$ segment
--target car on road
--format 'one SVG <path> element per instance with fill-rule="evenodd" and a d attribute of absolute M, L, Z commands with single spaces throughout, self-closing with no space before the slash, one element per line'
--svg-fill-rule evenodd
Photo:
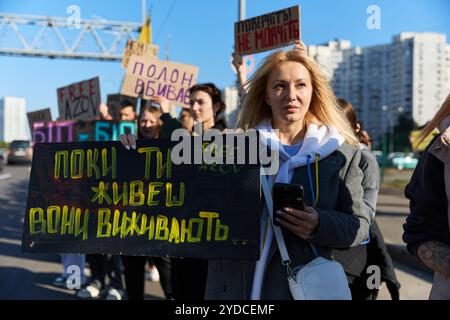
<path fill-rule="evenodd" d="M 414 153 L 408 153 L 408 154 L 401 152 L 394 152 L 388 155 L 388 163 L 390 167 L 393 167 L 399 169 L 397 170 L 410 169 L 414 169 L 417 165 L 419 160 L 415 157 Z"/>
<path fill-rule="evenodd" d="M 7 161 L 8 165 L 18 163 L 31 163 L 33 154 L 33 150 L 32 145 L 30 140 L 13 140 L 9 146 L 7 153 Z"/>

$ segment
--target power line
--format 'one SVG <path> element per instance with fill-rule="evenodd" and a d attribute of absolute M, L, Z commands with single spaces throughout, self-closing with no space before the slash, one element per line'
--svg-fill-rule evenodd
<path fill-rule="evenodd" d="M 172 0 L 172 3 L 159 29 L 157 37 L 159 38 L 165 26 L 171 15 L 176 3 L 176 0 Z"/>

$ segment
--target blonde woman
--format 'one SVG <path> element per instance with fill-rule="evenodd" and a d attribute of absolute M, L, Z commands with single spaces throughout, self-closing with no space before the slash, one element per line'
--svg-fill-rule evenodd
<path fill-rule="evenodd" d="M 445 102 L 435 116 L 424 129 L 418 141 L 420 144 L 436 127 L 441 132 L 429 144 L 421 158 L 414 172 L 410 182 L 406 187 L 405 194 L 410 201 L 410 214 L 407 218 L 404 227 L 403 239 L 407 244 L 407 248 L 412 255 L 416 256 L 428 267 L 434 271 L 434 283 L 429 298 L 433 300 L 450 300 L 450 174 L 450 95 L 448 95 Z"/>
<path fill-rule="evenodd" d="M 358 245 L 366 239 L 372 218 L 363 200 L 362 172 L 358 165 L 361 157 L 357 140 L 344 114 L 338 107 L 330 86 L 316 62 L 305 55 L 303 51 L 302 50 L 279 51 L 269 55 L 248 82 L 248 89 L 238 121 L 238 127 L 244 129 L 255 128 L 267 138 L 268 145 L 278 148 L 280 166 L 276 175 L 267 177 L 270 184 L 276 182 L 300 184 L 304 187 L 306 208 L 302 211 L 290 207 L 276 213 L 276 219 L 280 224 L 293 267 L 303 265 L 314 259 L 313 246 L 321 257 L 331 258 L 331 249 Z M 211 299 L 292 299 L 286 278 L 286 267 L 282 265 L 280 255 L 275 241 L 267 210 L 263 209 L 261 213 L 261 257 L 256 263 L 248 261 L 210 261 L 208 274 L 206 298 Z"/>

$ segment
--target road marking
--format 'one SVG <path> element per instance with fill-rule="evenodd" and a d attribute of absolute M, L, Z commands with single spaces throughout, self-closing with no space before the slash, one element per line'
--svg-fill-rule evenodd
<path fill-rule="evenodd" d="M 0 243 L 3 243 L 17 245 L 21 245 L 21 241 L 16 239 L 2 238 L 0 236 Z"/>
<path fill-rule="evenodd" d="M 7 179 L 11 177 L 11 174 L 9 173 L 1 175 L 0 176 L 0 181 L 3 180 Z"/>

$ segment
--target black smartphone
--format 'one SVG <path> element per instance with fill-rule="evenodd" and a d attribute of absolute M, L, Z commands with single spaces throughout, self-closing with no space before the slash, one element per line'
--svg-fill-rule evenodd
<path fill-rule="evenodd" d="M 304 189 L 302 185 L 296 184 L 274 183 L 272 192 L 273 202 L 273 209 L 274 225 L 280 226 L 278 222 L 275 219 L 277 216 L 276 212 L 283 209 L 285 207 L 289 207 L 300 210 L 304 210 L 305 206 L 304 201 Z"/>

